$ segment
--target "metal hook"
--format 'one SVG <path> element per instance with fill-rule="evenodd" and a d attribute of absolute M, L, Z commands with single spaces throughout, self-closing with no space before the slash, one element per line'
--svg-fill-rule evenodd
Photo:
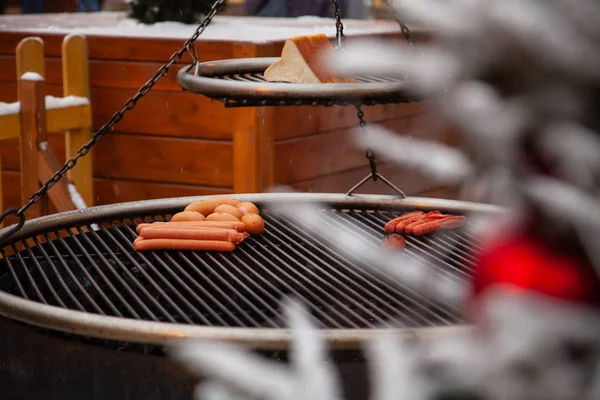
<path fill-rule="evenodd" d="M 345 194 L 348 196 L 352 196 L 355 191 L 357 190 L 370 180 L 376 181 L 378 179 L 385 183 L 389 187 L 397 193 L 400 198 L 406 198 L 405 193 L 386 178 L 378 172 L 374 174 L 369 174 L 353 187 Z"/>
<path fill-rule="evenodd" d="M 199 61 L 195 47 L 195 44 L 191 43 L 186 46 L 186 49 L 192 60 L 194 67 L 194 75 L 198 77 L 199 71 Z"/>
<path fill-rule="evenodd" d="M 19 222 L 13 225 L 9 228 L 6 228 L 0 231 L 0 248 L 2 247 L 4 242 L 8 239 L 23 227 L 25 223 L 25 218 L 24 213 L 19 214 L 17 208 L 9 208 L 4 211 L 0 216 L 0 225 L 6 218 L 6 217 L 12 214 L 19 216 Z"/>

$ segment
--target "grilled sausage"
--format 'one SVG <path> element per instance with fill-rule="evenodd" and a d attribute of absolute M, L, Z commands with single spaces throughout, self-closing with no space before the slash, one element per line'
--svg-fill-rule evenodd
<path fill-rule="evenodd" d="M 392 234 L 385 237 L 382 243 L 382 248 L 387 251 L 400 251 L 404 249 L 406 245 L 405 238 L 400 235 L 396 234 Z"/>
<path fill-rule="evenodd" d="M 137 251 L 162 250 L 184 250 L 205 251 L 228 252 L 235 250 L 235 244 L 227 241 L 209 240 L 194 240 L 172 239 L 147 239 L 143 238 L 134 243 L 134 249 Z"/>
<path fill-rule="evenodd" d="M 151 226 L 164 225 L 177 227 L 183 229 L 191 229 L 200 227 L 207 228 L 236 229 L 239 232 L 246 232 L 246 225 L 240 222 L 230 221 L 195 221 L 193 222 L 170 222 L 166 223 L 162 222 L 148 223 L 139 224 L 136 228 L 138 234 L 146 227 Z"/>
<path fill-rule="evenodd" d="M 174 215 L 171 219 L 171 222 L 181 222 L 200 221 L 204 221 L 206 217 L 202 214 L 198 212 L 192 211 L 184 211 Z"/>
<path fill-rule="evenodd" d="M 425 214 L 421 211 L 414 211 L 402 215 L 393 219 L 389 221 L 385 224 L 384 228 L 386 232 L 391 233 L 395 232 L 396 227 L 399 222 L 409 218 L 412 218 L 420 215 L 424 215 Z"/>
<path fill-rule="evenodd" d="M 448 216 L 442 214 L 438 212 L 433 212 L 435 213 L 429 213 L 427 214 L 422 218 L 411 223 L 404 228 L 404 232 L 407 234 L 413 234 L 414 232 L 414 228 L 424 223 L 425 223 L 445 218 Z"/>
<path fill-rule="evenodd" d="M 447 217 L 430 221 L 427 221 L 417 226 L 413 230 L 413 234 L 418 236 L 427 234 L 432 233 L 439 230 L 446 229 L 452 229 L 457 228 L 465 224 L 465 218 L 462 216 L 447 216 Z"/>
<path fill-rule="evenodd" d="M 203 200 L 196 202 L 192 203 L 185 208 L 184 211 L 192 211 L 197 212 L 205 216 L 207 216 L 215 211 L 214 210 L 219 204 L 218 202 L 212 199 L 207 200 Z"/>
<path fill-rule="evenodd" d="M 238 220 L 242 218 L 243 214 L 241 210 L 234 206 L 229 205 L 225 204 L 221 204 L 223 205 L 220 205 L 215 208 L 214 213 L 222 213 L 231 215 L 237 218 Z"/>
<path fill-rule="evenodd" d="M 396 226 L 395 231 L 397 233 L 402 233 L 407 226 L 415 222 L 419 221 L 424 220 L 424 214 L 425 216 L 424 212 L 422 215 L 417 216 L 400 221 Z"/>
<path fill-rule="evenodd" d="M 145 239 L 178 239 L 201 240 L 210 240 L 227 241 L 238 244 L 245 239 L 245 235 L 233 229 L 200 228 L 190 229 L 183 229 L 175 227 L 163 226 L 149 227 L 142 229 L 141 236 Z"/>
<path fill-rule="evenodd" d="M 250 213 L 259 214 L 259 210 L 257 206 L 250 202 L 242 202 L 238 204 L 237 208 L 241 211 L 243 215 Z"/>
<path fill-rule="evenodd" d="M 217 202 L 217 205 L 227 204 L 225 205 L 237 206 L 240 202 L 240 201 L 234 198 L 230 197 L 215 197 L 210 200 Z"/>
<path fill-rule="evenodd" d="M 206 221 L 219 222 L 240 222 L 240 220 L 234 216 L 229 214 L 223 213 L 213 213 L 209 215 L 208 215 L 206 219 Z"/>
<path fill-rule="evenodd" d="M 264 220 L 260 215 L 252 213 L 248 213 L 242 217 L 242 221 L 246 226 L 246 230 L 251 234 L 261 234 L 264 230 Z"/>

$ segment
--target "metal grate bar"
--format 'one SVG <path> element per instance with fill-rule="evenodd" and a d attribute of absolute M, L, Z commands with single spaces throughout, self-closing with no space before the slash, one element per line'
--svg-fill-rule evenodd
<path fill-rule="evenodd" d="M 461 266 L 457 266 L 449 262 L 449 252 L 443 252 L 430 245 L 432 241 L 428 238 L 417 238 L 410 235 L 406 237 L 407 249 L 410 245 L 411 250 L 416 253 L 420 254 L 419 259 L 426 262 L 438 270 L 449 275 L 453 275 L 467 279 L 469 275 Z M 380 213 L 376 213 L 377 217 L 380 222 L 380 229 L 390 220 L 396 216 L 384 216 Z M 448 268 L 446 269 L 440 267 L 440 263 Z M 451 274 L 452 270 L 456 274 Z M 438 240 L 436 236 L 436 241 Z"/>
<path fill-rule="evenodd" d="M 404 317 L 414 324 L 423 323 L 429 321 L 420 313 L 428 310 L 422 303 L 402 292 L 396 287 L 394 287 L 378 278 L 340 254 L 330 249 L 326 251 L 321 248 L 318 243 L 307 241 L 312 251 L 320 257 L 326 258 L 328 262 L 322 264 L 334 273 L 347 280 L 354 290 L 361 290 L 371 297 L 371 301 L 375 300 L 383 309 L 387 308 L 391 313 L 395 313 L 401 310 L 406 313 Z M 295 232 L 301 231 L 298 227 L 288 222 L 293 227 L 290 231 L 293 235 L 294 241 L 307 240 Z M 266 215 L 266 218 L 270 224 L 275 224 L 279 225 L 282 223 Z M 451 322 L 447 319 L 439 318 L 440 322 L 446 323 Z M 385 297 L 385 299 L 380 298 L 378 295 Z"/>
<path fill-rule="evenodd" d="M 60 293 L 65 293 L 75 306 L 77 308 L 81 311 L 86 311 L 86 310 L 69 289 L 66 284 L 62 276 L 59 272 L 55 263 L 51 259 L 46 251 L 39 241 L 37 237 L 34 237 L 34 243 L 36 244 L 36 248 L 42 255 L 42 256 L 46 261 L 54 275 L 58 281 L 60 288 Z M 52 286 L 51 285 L 51 290 L 53 294 L 58 300 L 61 306 L 66 307 L 64 302 L 61 299 Z M 34 262 L 36 266 L 42 275 L 49 276 L 43 272 L 44 271 L 34 255 Z M 50 286 L 50 280 L 46 279 L 46 280 Z"/>
<path fill-rule="evenodd" d="M 22 297 L 26 299 L 29 299 L 29 297 L 26 293 L 21 283 L 21 279 L 18 279 L 10 258 L 3 249 L 0 249 L 0 253 L 2 257 L 6 262 L 9 272 L 13 280 L 13 282 L 15 282 L 19 292 Z"/>
<path fill-rule="evenodd" d="M 87 260 L 87 264 L 91 266 L 101 279 L 104 284 L 110 289 L 112 295 L 113 295 L 117 298 L 130 314 L 136 318 L 140 318 L 136 311 L 125 300 L 107 277 L 78 240 L 69 230 L 69 238 L 72 239 L 73 244 L 78 248 L 82 255 Z M 101 298 L 108 306 L 115 315 L 122 317 L 123 315 L 117 308 L 108 298 L 95 280 L 81 262 L 79 258 L 75 255 L 70 246 L 66 244 L 65 240 L 57 234 L 57 241 L 75 263 L 99 294 Z"/>
<path fill-rule="evenodd" d="M 330 326 L 341 329 L 344 325 L 340 323 L 322 309 L 323 305 L 317 305 L 308 298 L 315 298 L 313 293 L 311 297 L 311 291 L 300 282 L 281 268 L 270 258 L 265 255 L 267 247 L 262 244 L 257 242 L 250 246 L 244 246 L 240 247 L 240 251 L 246 256 L 251 257 L 250 252 L 256 255 L 253 259 L 256 263 L 255 265 L 278 284 L 287 289 L 308 306 L 316 313 L 320 315 Z M 324 308 L 331 307 L 327 303 Z M 285 278 L 288 282 L 283 281 Z M 320 301 L 317 297 L 315 300 Z M 276 275 L 273 271 L 277 271 Z"/>
<path fill-rule="evenodd" d="M 388 316 L 401 310 L 407 313 L 404 317 L 410 323 L 415 324 L 427 322 L 427 319 L 420 314 L 416 309 L 412 309 L 408 303 L 409 298 L 399 291 L 370 274 L 336 252 L 331 250 L 327 250 L 336 257 L 333 257 L 321 248 L 316 243 L 308 241 L 297 233 L 293 239 L 299 241 L 306 240 L 306 244 L 310 246 L 310 250 L 322 258 L 327 258 L 327 262 L 322 262 L 320 267 L 328 269 L 332 273 L 337 275 L 340 279 L 344 280 L 344 284 L 348 285 L 349 290 L 355 290 L 359 292 L 363 292 L 370 299 L 364 304 L 374 303 L 373 307 L 377 306 L 381 311 L 388 310 L 388 314 L 381 319 L 382 323 L 385 323 Z M 280 222 L 269 220 L 270 224 L 281 224 Z M 378 296 L 380 295 L 385 296 L 385 300 Z M 298 231 L 296 229 L 291 229 L 290 232 Z M 358 271 L 362 271 L 361 275 Z"/>
<path fill-rule="evenodd" d="M 343 229 L 352 229 L 359 232 L 363 232 L 375 240 L 369 242 L 372 247 L 378 247 L 383 239 L 382 225 L 373 223 L 373 221 L 367 220 L 367 224 L 362 225 L 354 219 L 346 219 L 345 216 L 341 219 L 335 218 L 335 219 L 331 216 L 324 216 L 329 222 L 337 224 Z M 407 241 L 404 253 L 409 259 L 427 264 L 434 268 L 436 267 L 432 260 L 422 256 L 418 246 L 414 243 Z"/>
<path fill-rule="evenodd" d="M 343 229 L 353 229 L 375 239 L 369 243 L 373 246 L 379 246 L 383 238 L 383 225 L 376 224 L 368 218 L 367 223 L 359 225 L 359 219 L 347 219 L 345 214 L 334 212 L 334 214 L 342 214 L 345 218 L 338 218 L 334 219 L 332 215 L 323 215 L 322 218 L 326 218 L 331 223 L 335 223 Z M 455 321 L 457 317 L 457 313 L 443 308 L 415 292 L 410 290 L 406 286 L 401 285 L 402 289 L 410 293 L 411 297 L 417 300 L 422 304 L 428 306 L 430 310 L 435 311 L 434 316 L 439 317 L 446 316 L 448 322 Z M 407 246 L 404 252 L 411 259 L 429 264 L 434 268 L 436 267 L 431 260 L 423 258 L 411 251 L 412 245 L 407 242 Z M 358 213 L 351 211 L 351 215 L 357 215 Z M 368 213 L 361 213 L 364 217 Z M 401 282 L 396 283 L 400 285 Z"/>
<path fill-rule="evenodd" d="M 157 321 L 159 320 L 155 315 L 137 295 L 127 283 L 119 274 L 101 251 L 90 239 L 87 235 L 81 233 L 80 229 L 77 229 L 79 234 L 73 236 L 78 239 L 82 238 L 85 243 L 91 248 L 93 254 L 97 255 L 106 269 L 110 271 L 112 276 L 125 290 L 128 296 L 132 298 L 143 311 L 153 320 Z M 127 269 L 115 256 L 114 253 L 107 251 L 107 255 L 129 276 L 130 281 L 140 287 L 139 284 Z M 101 244 L 106 250 L 106 246 L 103 241 L 99 241 L 97 235 L 94 236 L 95 241 Z M 142 286 L 141 291 L 146 293 Z M 148 295 L 152 301 L 154 299 Z"/>
<path fill-rule="evenodd" d="M 229 81 L 244 82 L 265 83 L 264 75 L 255 73 L 241 73 L 243 74 L 238 74 L 216 75 L 212 78 L 217 79 Z M 362 83 L 388 83 L 397 82 L 402 81 L 396 78 L 389 77 L 383 76 L 379 77 L 371 76 L 357 76 L 355 78 L 357 82 Z"/>
<path fill-rule="evenodd" d="M 165 273 L 178 284 L 178 286 L 182 288 L 184 292 L 194 300 L 199 303 L 206 309 L 210 310 L 210 308 L 197 294 L 194 290 L 173 272 L 171 265 L 175 263 L 167 252 L 162 252 L 162 256 L 168 261 L 166 263 L 156 252 L 152 252 L 152 257 L 162 268 Z M 197 308 L 187 301 L 184 297 L 182 300 L 190 311 L 192 313 L 203 323 L 207 325 L 211 324 L 210 320 L 203 314 L 199 312 Z M 123 220 L 120 220 L 121 224 L 127 229 L 130 235 L 128 236 L 136 237 L 136 232 L 131 227 L 130 225 Z M 216 318 L 221 323 L 226 324 L 216 313 L 212 312 L 212 316 Z M 172 289 L 177 292 L 178 291 L 174 288 Z"/>
<path fill-rule="evenodd" d="M 239 320 L 242 326 L 247 326 L 249 324 L 255 327 L 259 327 L 262 325 L 245 311 L 237 302 L 233 300 L 231 296 L 226 294 L 224 290 L 211 279 L 198 267 L 196 263 L 192 262 L 188 256 L 182 252 L 176 252 L 184 263 L 186 267 L 193 271 L 196 275 L 202 278 L 203 282 L 211 286 L 238 314 L 233 316 L 237 322 Z M 213 276 L 218 279 L 220 284 L 231 293 L 232 293 L 240 299 L 244 299 L 239 292 L 227 282 L 222 279 L 218 274 Z M 199 257 L 192 257 L 205 270 L 211 270 L 210 266 L 204 260 Z M 244 323 L 238 316 L 238 315 L 246 320 Z M 247 301 L 244 301 L 245 305 L 249 305 Z M 191 258 L 193 254 L 189 254 Z"/>
<path fill-rule="evenodd" d="M 66 263 L 64 259 L 61 255 L 56 246 L 54 241 L 50 238 L 48 234 L 43 234 L 46 241 L 53 254 L 53 258 L 58 261 L 63 270 L 67 273 L 79 291 L 84 296 L 87 301 L 97 313 L 105 315 L 105 313 L 99 305 L 97 304 L 83 287 L 78 279 L 73 272 Z M 75 298 L 75 297 L 67 285 L 66 291 L 68 292 L 69 296 Z M 60 273 L 57 274 L 60 276 L 62 282 L 66 285 Z M 50 259 L 46 258 L 49 264 L 53 263 Z M 97 287 L 97 293 L 102 293 Z M 38 246 L 42 248 L 41 244 L 38 241 Z M 60 236 L 57 232 L 57 238 Z M 88 282 L 90 281 L 88 278 Z"/>
<path fill-rule="evenodd" d="M 119 249 L 121 254 L 136 268 L 136 272 L 139 272 L 149 283 L 156 292 L 161 296 L 166 299 L 170 306 L 183 317 L 185 315 L 181 309 L 175 304 L 147 273 L 145 268 L 136 261 L 129 252 L 123 246 L 120 241 L 115 238 L 112 233 L 119 233 L 120 231 L 111 223 L 112 230 L 110 232 L 102 227 L 102 232 L 106 234 Z M 164 308 L 158 301 L 146 288 L 142 283 L 139 278 L 136 278 L 130 270 L 116 255 L 104 241 L 101 241 L 102 247 L 110 254 L 111 258 L 117 261 L 120 268 L 128 278 L 132 280 L 140 291 L 162 315 L 167 320 L 171 322 L 176 322 L 175 317 Z M 96 238 L 100 236 L 94 230 L 92 233 Z M 150 264 L 146 264 L 148 268 L 152 268 Z M 137 254 L 140 258 L 142 257 L 138 252 Z M 126 241 L 128 239 L 123 236 Z"/>
<path fill-rule="evenodd" d="M 265 303 L 258 295 L 253 292 L 244 284 L 234 277 L 233 281 L 239 285 L 241 289 L 241 291 L 234 286 L 231 282 L 225 279 L 219 271 L 222 271 L 231 278 L 231 275 L 224 266 L 218 263 L 213 255 L 207 252 L 207 257 L 212 263 L 210 264 L 206 263 L 211 273 L 215 276 L 219 276 L 221 281 L 240 299 L 245 303 L 245 305 L 257 315 L 261 317 L 266 322 L 268 326 L 274 327 L 278 326 L 276 322 L 265 314 L 264 311 L 257 307 L 255 303 L 249 300 L 252 298 L 268 308 L 273 309 Z M 201 258 L 196 254 L 192 252 L 191 257 L 197 261 L 201 261 Z M 261 323 L 254 321 L 257 327 L 263 325 Z M 244 292 L 248 295 L 246 296 L 241 292 Z"/>
<path fill-rule="evenodd" d="M 175 289 L 172 285 L 153 265 L 147 257 L 142 253 L 134 251 L 132 241 L 136 236 L 128 237 L 111 222 L 112 231 L 107 233 L 112 239 L 113 243 L 117 245 L 123 252 L 128 260 L 134 264 L 136 268 L 139 268 L 140 272 L 151 284 L 161 297 L 165 299 L 169 306 L 176 310 L 185 322 L 192 323 L 192 321 L 187 315 L 164 290 L 153 281 L 151 277 L 146 271 L 147 269 L 153 273 L 167 289 L 177 297 L 191 312 L 195 312 L 195 308 L 185 299 L 179 291 Z M 146 268 L 137 262 L 130 254 L 136 254 L 142 261 Z M 122 243 L 128 243 L 128 249 L 125 249 Z M 118 240 L 114 234 L 118 235 Z"/>
<path fill-rule="evenodd" d="M 257 282 L 245 273 L 234 263 L 222 254 L 218 254 L 217 256 L 210 255 L 208 256 L 216 262 L 216 257 L 221 259 L 220 263 L 222 266 L 224 272 L 233 280 L 245 289 L 260 304 L 280 321 L 284 321 L 284 317 L 271 305 L 264 301 L 263 298 L 267 298 L 272 301 L 275 306 L 278 302 L 280 300 L 276 298 L 264 288 L 260 286 Z M 239 280 L 231 271 L 237 272 L 244 280 L 248 282 L 248 285 Z M 252 291 L 247 285 L 253 286 L 260 295 Z M 272 325 L 277 326 L 277 324 L 274 320 Z"/>
<path fill-rule="evenodd" d="M 275 246 L 271 240 L 279 241 L 280 246 L 285 247 L 287 251 L 282 252 L 282 255 L 286 257 L 288 261 L 283 263 L 283 265 L 289 265 L 293 264 L 300 269 L 293 269 L 304 279 L 311 282 L 317 282 L 325 287 L 314 285 L 316 291 L 329 300 L 333 306 L 333 304 L 348 313 L 348 321 L 350 316 L 352 317 L 352 326 L 356 327 L 365 326 L 374 327 L 375 325 L 364 317 L 358 314 L 348 305 L 341 301 L 342 298 L 360 310 L 361 305 L 346 293 L 317 274 L 314 270 L 319 270 L 319 267 L 313 262 L 291 246 L 285 241 L 281 231 L 277 231 L 277 228 L 271 230 L 278 235 L 270 233 L 261 237 L 265 242 L 271 246 Z M 366 313 L 370 318 L 377 319 L 377 316 L 365 309 Z M 302 259 L 307 265 L 299 262 L 298 258 Z M 325 274 L 326 278 L 331 278 L 331 275 Z M 289 252 L 294 253 L 294 258 Z M 336 284 L 340 281 L 333 280 Z M 360 322 L 360 326 L 355 322 Z M 312 277 L 309 280 L 308 276 Z M 268 237 L 272 240 L 267 239 Z"/>
<path fill-rule="evenodd" d="M 269 298 L 276 303 L 289 294 L 282 290 L 273 283 L 261 275 L 254 273 L 256 271 L 241 257 L 234 254 L 233 257 L 237 265 L 243 266 L 256 280 L 260 282 L 273 293 L 277 295 L 275 296 L 269 295 Z M 275 282 L 284 288 L 286 285 L 279 277 L 267 268 L 262 267 L 263 271 Z M 315 304 L 309 300 L 300 293 L 287 288 L 287 292 L 293 292 L 295 296 L 304 302 L 308 306 L 312 308 L 318 308 Z M 250 258 L 250 262 L 255 261 L 255 265 L 260 267 L 262 265 L 256 260 L 252 260 L 252 257 L 247 250 L 248 246 L 240 246 L 240 253 L 246 257 L 244 258 Z M 327 316 L 327 314 L 323 314 L 323 316 Z"/>
<path fill-rule="evenodd" d="M 47 300 L 43 296 L 38 286 L 32 277 L 32 276 L 26 263 L 25 263 L 21 254 L 18 250 L 15 245 L 12 245 L 12 248 L 15 253 L 17 258 L 25 273 L 30 284 L 39 300 L 44 304 L 48 304 Z"/>
<path fill-rule="evenodd" d="M 4 249 L 0 249 L 0 288 L 27 299 L 70 309 L 137 319 L 217 326 L 285 328 L 285 321 L 279 308 L 280 301 L 287 296 L 294 296 L 308 306 L 318 325 L 323 328 L 366 328 L 390 326 L 391 319 L 405 327 L 450 325 L 460 322 L 459 312 L 448 305 L 435 303 L 393 280 L 389 275 L 366 268 L 367 259 L 359 254 L 347 254 L 341 249 L 333 248 L 302 230 L 298 224 L 280 218 L 263 209 L 267 228 L 262 235 L 250 237 L 230 253 L 179 251 L 158 251 L 136 252 L 133 247 L 137 222 L 169 221 L 170 215 L 159 214 L 136 217 L 127 216 L 113 221 L 99 221 L 100 228 L 92 229 L 90 225 L 74 226 L 59 232 L 40 233 L 29 245 L 23 241 L 12 245 L 13 255 L 7 256 Z M 479 245 L 466 228 L 418 238 L 409 236 L 404 254 L 407 258 L 432 266 L 441 279 L 464 280 L 472 271 L 475 261 L 473 252 Z M 319 215 L 320 223 L 356 234 L 371 248 L 379 249 L 384 235 L 383 226 L 395 213 L 376 211 L 324 209 Z M 252 79 L 262 79 L 257 73 Z"/>

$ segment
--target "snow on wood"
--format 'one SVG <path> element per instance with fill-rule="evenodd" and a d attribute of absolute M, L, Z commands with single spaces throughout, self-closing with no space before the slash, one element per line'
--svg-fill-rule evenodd
<path fill-rule="evenodd" d="M 62 98 L 59 98 L 51 96 L 46 96 L 45 99 L 46 110 L 65 108 L 78 106 L 82 105 L 89 104 L 89 99 L 82 97 L 70 96 Z M 6 103 L 0 102 L 0 116 L 7 115 L 12 115 L 20 113 L 20 102 Z"/>
<path fill-rule="evenodd" d="M 80 14 L 75 17 L 58 14 L 45 14 L 43 19 L 38 16 L 30 15 L 9 18 L 0 16 L 0 31 L 25 31 L 38 34 L 47 33 L 75 34 L 101 36 L 136 37 L 185 40 L 191 36 L 197 27 L 194 23 L 189 25 L 176 22 L 165 22 L 147 25 L 126 17 L 126 13 L 114 12 L 102 12 L 104 13 Z M 291 36 L 322 33 L 335 38 L 335 20 L 330 18 L 307 17 L 299 18 L 268 18 L 225 16 L 216 16 L 198 40 L 202 41 L 230 41 L 260 43 L 285 40 Z M 398 32 L 397 23 L 389 21 L 348 20 L 344 21 L 344 32 L 346 36 Z"/>
<path fill-rule="evenodd" d="M 55 109 L 71 107 L 89 104 L 89 99 L 84 97 L 68 96 L 63 98 L 59 98 L 51 96 L 46 96 L 45 100 L 46 104 L 46 109 Z"/>
<path fill-rule="evenodd" d="M 71 199 L 73 203 L 77 209 L 83 209 L 87 208 L 87 206 L 84 200 L 79 193 L 76 188 L 73 184 L 69 183 L 68 185 L 68 189 Z"/>
<path fill-rule="evenodd" d="M 20 80 L 39 81 L 43 81 L 44 79 L 41 75 L 35 72 L 25 72 L 20 78 Z"/>
<path fill-rule="evenodd" d="M 20 111 L 20 104 L 19 102 L 9 103 L 0 102 L 0 116 L 18 114 Z"/>

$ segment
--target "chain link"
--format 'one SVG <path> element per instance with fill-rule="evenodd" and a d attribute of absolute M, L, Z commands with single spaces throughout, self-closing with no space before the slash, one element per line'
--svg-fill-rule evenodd
<path fill-rule="evenodd" d="M 194 62 L 197 63 L 197 58 L 194 44 L 198 37 L 201 35 L 224 4 L 226 0 L 217 0 L 213 5 L 211 9 L 201 22 L 194 33 L 184 44 L 180 50 L 172 54 L 168 62 L 159 68 L 152 78 L 149 79 L 138 91 L 135 95 L 127 100 L 122 109 L 114 113 L 111 117 L 109 121 L 105 124 L 93 135 L 91 139 L 78 150 L 75 156 L 68 160 L 59 171 L 55 172 L 51 178 L 37 191 L 30 197 L 26 204 L 17 211 L 13 209 L 7 210 L 0 215 L 0 224 L 8 214 L 15 214 L 20 217 L 19 230 L 24 222 L 24 214 L 29 207 L 41 200 L 46 193 L 57 183 L 61 180 L 68 171 L 75 167 L 78 159 L 88 154 L 92 147 L 97 143 L 112 129 L 114 125 L 120 122 L 126 112 L 134 108 L 139 100 L 148 93 L 157 82 L 166 75 L 172 66 L 181 60 L 185 53 L 189 52 L 192 57 Z M 11 236 L 16 229 L 11 229 L 4 238 Z"/>
<path fill-rule="evenodd" d="M 409 44 L 411 47 L 415 47 L 415 45 L 413 41 L 411 32 L 407 25 L 400 20 L 399 14 L 397 10 L 393 5 L 392 1 L 390 0 L 384 0 L 384 1 L 388 7 L 392 10 L 392 14 L 394 18 L 394 19 L 398 24 L 405 39 Z"/>
<path fill-rule="evenodd" d="M 367 146 L 366 155 L 367 160 L 368 160 L 371 171 L 371 176 L 374 181 L 377 181 L 379 175 L 378 174 L 374 153 Z M 357 116 L 359 120 L 359 124 L 361 128 L 362 136 L 366 143 L 368 132 L 366 126 L 366 122 L 364 118 L 364 113 L 360 104 L 356 105 L 357 112 Z"/>
<path fill-rule="evenodd" d="M 341 13 L 338 1 L 336 0 L 332 0 L 334 15 L 336 22 L 336 47 L 341 48 L 343 44 L 345 38 L 344 33 L 344 28 L 343 24 L 341 20 Z"/>

